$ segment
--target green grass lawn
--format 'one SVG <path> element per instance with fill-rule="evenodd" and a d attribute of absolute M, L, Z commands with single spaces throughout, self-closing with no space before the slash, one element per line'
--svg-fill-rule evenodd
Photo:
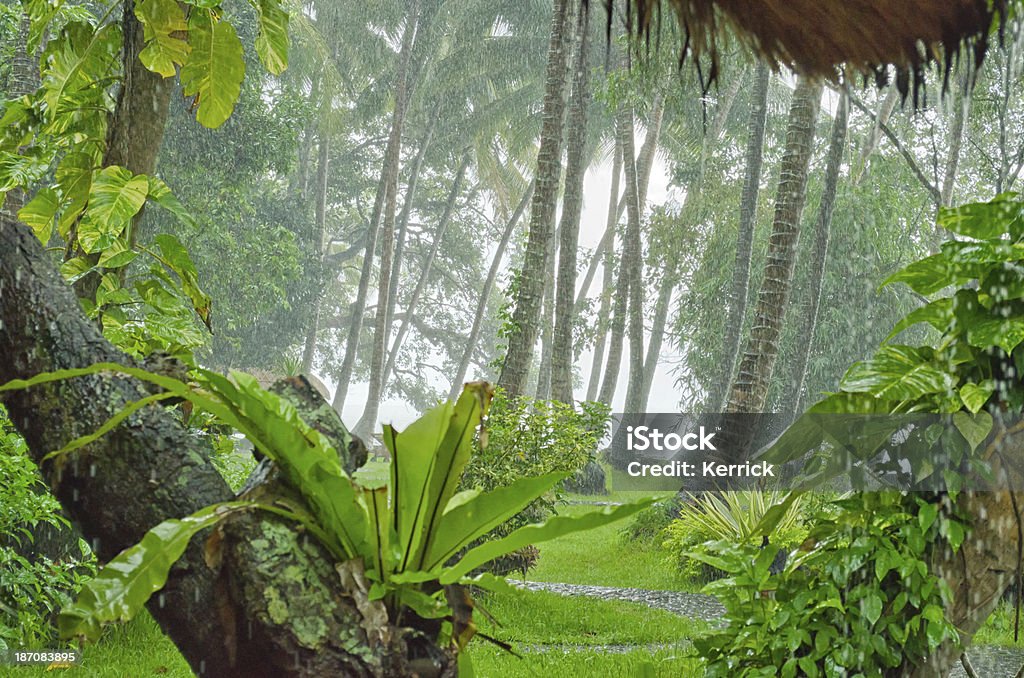
<path fill-rule="evenodd" d="M 531 580 L 537 581 L 683 591 L 695 591 L 695 585 L 681 577 L 663 550 L 657 547 L 624 540 L 620 533 L 628 522 L 624 521 L 588 531 L 570 535 L 539 545 L 540 556 L 538 564 L 526 577 Z M 618 492 L 606 497 L 581 497 L 570 494 L 569 499 L 625 502 L 634 501 L 647 495 L 631 492 Z M 558 507 L 559 514 L 576 515 L 594 510 L 594 506 L 570 505 Z"/>

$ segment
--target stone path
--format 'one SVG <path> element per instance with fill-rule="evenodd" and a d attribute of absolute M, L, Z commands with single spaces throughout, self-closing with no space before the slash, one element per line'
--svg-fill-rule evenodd
<path fill-rule="evenodd" d="M 525 589 L 547 591 L 563 595 L 576 595 L 592 597 L 607 600 L 618 600 L 641 603 L 653 608 L 662 609 L 683 616 L 706 621 L 713 621 L 724 614 L 724 608 L 714 597 L 705 594 L 643 589 L 542 582 L 521 581 L 513 583 Z"/>
<path fill-rule="evenodd" d="M 545 582 L 513 581 L 516 586 L 530 590 L 546 591 L 564 595 L 586 596 L 607 600 L 617 600 L 639 603 L 691 618 L 712 622 L 724 614 L 724 608 L 713 596 L 696 593 Z M 1015 678 L 1024 663 L 1024 649 L 992 646 L 978 646 L 968 651 L 974 669 L 980 678 Z M 676 644 L 645 644 L 631 645 L 625 644 L 582 646 L 558 644 L 538 644 L 518 646 L 519 650 L 526 652 L 569 652 L 585 650 L 590 651 L 596 650 L 612 653 L 623 653 L 642 648 L 653 652 L 672 647 L 689 648 L 689 641 Z M 967 678 L 967 673 L 959 662 L 950 674 L 950 678 Z"/>

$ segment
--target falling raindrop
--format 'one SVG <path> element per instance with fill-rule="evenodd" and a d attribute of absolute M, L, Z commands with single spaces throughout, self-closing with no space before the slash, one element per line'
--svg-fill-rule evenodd
<path fill-rule="evenodd" d="M 247 626 L 248 639 L 252 641 L 253 635 L 253 624 L 251 620 L 249 620 Z"/>
<path fill-rule="evenodd" d="M 163 609 L 165 606 L 166 602 L 166 598 L 165 594 L 161 593 L 160 593 L 158 597 L 158 604 L 159 608 Z"/>
<path fill-rule="evenodd" d="M 93 462 L 93 464 L 90 464 L 89 470 L 89 474 L 90 478 L 95 478 L 96 476 L 96 466 Z"/>
<path fill-rule="evenodd" d="M 79 493 L 77 488 L 74 488 L 72 492 L 72 496 L 73 502 L 77 502 L 79 499 Z"/>
<path fill-rule="evenodd" d="M 91 547 L 94 553 L 99 553 L 99 549 L 100 541 L 98 537 L 97 538 L 93 538 L 91 545 Z"/>
<path fill-rule="evenodd" d="M 205 660 L 200 660 L 199 673 L 202 675 L 206 673 L 206 665 Z"/>

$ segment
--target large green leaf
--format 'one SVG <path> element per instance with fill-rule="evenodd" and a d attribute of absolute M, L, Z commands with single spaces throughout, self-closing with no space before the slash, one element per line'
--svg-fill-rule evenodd
<path fill-rule="evenodd" d="M 947 297 L 934 301 L 916 309 L 907 315 L 896 324 L 885 340 L 887 342 L 901 332 L 918 323 L 927 322 L 940 331 L 944 331 L 953 317 L 952 308 L 952 299 Z"/>
<path fill-rule="evenodd" d="M 194 309 L 209 329 L 211 326 L 211 298 L 199 287 L 197 271 L 187 250 L 175 236 L 168 234 L 160 234 L 154 239 L 161 253 L 161 262 L 177 275 L 181 282 L 182 289 L 191 301 Z"/>
<path fill-rule="evenodd" d="M 899 282 L 903 282 L 922 295 L 930 295 L 948 286 L 964 282 L 971 278 L 959 276 L 944 253 L 938 253 L 914 262 L 889 277 L 882 283 L 882 287 Z"/>
<path fill-rule="evenodd" d="M 274 75 L 280 75 L 287 68 L 289 43 L 288 26 L 288 14 L 283 9 L 279 0 L 256 0 L 255 5 L 257 10 L 259 23 L 259 32 L 255 42 L 257 54 L 265 68 Z"/>
<path fill-rule="evenodd" d="M 48 243 L 53 233 L 55 217 L 59 204 L 58 196 L 51 187 L 43 187 L 36 194 L 18 213 L 18 217 L 22 222 L 31 227 L 38 238 L 44 245 Z"/>
<path fill-rule="evenodd" d="M 97 252 L 112 245 L 143 207 L 148 193 L 148 181 L 145 176 L 136 175 L 121 166 L 109 166 L 98 172 L 92 182 L 89 194 L 89 200 L 78 230 L 79 241 L 84 251 L 88 253 Z"/>
<path fill-rule="evenodd" d="M 138 613 L 153 594 L 164 586 L 170 569 L 181 556 L 194 535 L 235 513 L 253 508 L 256 504 L 249 502 L 228 502 L 207 507 L 183 519 L 169 519 L 148 531 L 139 543 L 123 551 L 106 565 L 96 576 L 84 585 L 76 601 L 62 610 L 58 618 L 58 627 L 62 638 L 84 638 L 91 641 L 98 640 L 104 623 L 129 621 Z"/>
<path fill-rule="evenodd" d="M 446 403 L 429 411 L 400 433 L 389 427 L 385 427 L 384 440 L 392 455 L 392 491 L 394 499 L 394 518 L 399 550 L 402 555 L 399 571 L 409 568 L 422 569 L 428 543 L 448 502 L 455 494 L 464 469 L 472 453 L 472 439 L 489 404 L 490 394 L 485 384 L 472 384 L 467 386 L 455 405 Z"/>
<path fill-rule="evenodd" d="M 242 45 L 232 25 L 215 17 L 210 11 L 197 8 L 192 11 L 189 21 L 189 40 L 192 50 L 188 63 L 181 69 L 180 77 L 185 95 L 196 97 L 197 119 L 201 124 L 209 128 L 216 128 L 223 124 L 230 116 L 239 97 L 245 69 Z"/>
<path fill-rule="evenodd" d="M 1008 233 L 1016 241 L 1024 231 L 1024 203 L 1017 200 L 1015 193 L 1002 193 L 989 202 L 968 204 L 953 208 L 943 208 L 939 214 L 938 222 L 943 228 L 962 235 L 982 240 L 997 239 Z"/>
<path fill-rule="evenodd" d="M 70 104 L 73 108 L 71 96 L 76 91 L 95 86 L 95 82 L 107 75 L 109 60 L 117 54 L 121 45 L 121 32 L 119 23 L 110 23 L 99 29 L 82 22 L 72 22 L 67 25 L 57 38 L 49 42 L 45 51 L 42 90 L 47 116 L 51 121 Z"/>
<path fill-rule="evenodd" d="M 277 464 L 294 488 L 299 490 L 324 529 L 335 538 L 350 557 L 364 556 L 369 563 L 373 548 L 367 541 L 368 530 L 366 509 L 357 489 L 342 468 L 337 452 L 325 437 L 302 421 L 293 405 L 277 395 L 262 389 L 254 378 L 242 373 L 231 373 L 238 387 L 218 373 L 203 371 L 202 376 L 205 385 L 212 390 L 231 411 L 228 421 Z"/>
<path fill-rule="evenodd" d="M 66 239 L 69 235 L 70 227 L 79 217 L 87 204 L 95 171 L 95 164 L 93 158 L 86 152 L 73 152 L 67 154 L 61 161 L 56 170 L 57 187 L 60 191 L 64 204 L 58 223 L 58 231 L 61 237 Z"/>
<path fill-rule="evenodd" d="M 191 48 L 179 35 L 188 29 L 184 13 L 177 0 L 143 0 L 135 5 L 135 15 L 143 26 L 145 46 L 138 56 L 146 68 L 165 77 L 172 77 L 176 71 L 175 67 L 183 65 L 187 61 Z"/>
<path fill-rule="evenodd" d="M 471 495 L 467 499 L 456 504 L 454 498 L 444 513 L 436 530 L 430 535 L 424 569 L 429 570 L 447 561 L 461 549 L 524 509 L 530 502 L 544 494 L 567 477 L 568 473 L 553 473 L 542 476 L 521 478 L 506 487 L 500 487 L 488 492 Z"/>
<path fill-rule="evenodd" d="M 653 504 L 658 499 L 651 498 L 574 516 L 556 515 L 541 523 L 522 527 L 502 538 L 486 542 L 470 550 L 453 566 L 444 570 L 439 578 L 440 582 L 445 585 L 454 583 L 474 570 L 496 558 L 532 544 L 541 543 L 567 534 L 595 528 L 623 519 Z"/>
<path fill-rule="evenodd" d="M 881 348 L 871 360 L 853 364 L 841 381 L 841 390 L 848 392 L 860 392 L 869 393 L 879 398 L 901 401 L 917 398 L 925 394 L 950 392 L 955 379 L 949 373 L 934 365 L 921 349 L 900 345 L 888 345 Z"/>

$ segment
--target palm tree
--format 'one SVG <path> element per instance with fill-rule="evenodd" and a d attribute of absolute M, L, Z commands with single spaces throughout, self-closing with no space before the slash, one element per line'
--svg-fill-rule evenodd
<path fill-rule="evenodd" d="M 800 77 L 792 98 L 775 205 L 775 211 L 761 286 L 758 294 L 754 320 L 738 372 L 730 387 L 726 413 L 749 413 L 763 411 L 767 390 L 779 351 L 779 338 L 790 294 L 800 219 L 805 201 L 808 172 L 823 87 L 820 81 Z"/>
<path fill-rule="evenodd" d="M 523 268 L 521 272 L 511 327 L 508 338 L 508 350 L 497 382 L 511 396 L 521 395 L 525 387 L 527 375 L 533 358 L 540 317 L 549 245 L 553 232 L 561 173 L 562 138 L 565 105 L 564 97 L 567 55 L 570 42 L 569 0 L 554 0 L 548 55 L 548 62 L 543 109 L 543 125 L 540 142 L 528 240 Z"/>

